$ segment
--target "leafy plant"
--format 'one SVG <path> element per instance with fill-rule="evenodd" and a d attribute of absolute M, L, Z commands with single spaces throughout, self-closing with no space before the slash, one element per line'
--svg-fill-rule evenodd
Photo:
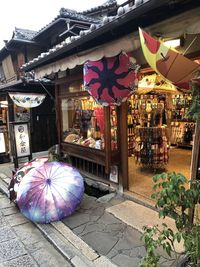
<path fill-rule="evenodd" d="M 155 192 L 152 194 L 152 198 L 156 200 L 156 205 L 155 205 L 159 212 L 159 217 L 164 218 L 168 216 L 174 219 L 178 231 L 171 230 L 166 224 L 162 224 L 162 230 L 157 225 L 152 227 L 144 227 L 144 233 L 142 237 L 146 247 L 146 255 L 139 267 L 155 266 L 154 267 L 158 266 L 160 256 L 157 250 L 161 246 L 171 258 L 172 253 L 173 251 L 176 257 L 176 263 L 178 260 L 179 256 L 176 252 L 174 243 L 176 242 L 180 243 L 182 239 L 183 241 L 186 254 L 189 258 L 191 264 L 187 266 L 200 266 L 200 226 L 198 217 L 193 218 L 193 214 L 196 205 L 200 203 L 200 181 L 196 180 L 189 181 L 180 173 L 171 172 L 173 173 L 164 173 L 153 176 L 154 185 L 153 188 Z"/>

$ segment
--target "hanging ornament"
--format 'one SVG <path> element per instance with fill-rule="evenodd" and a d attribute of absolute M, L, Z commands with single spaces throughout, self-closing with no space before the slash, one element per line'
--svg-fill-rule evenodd
<path fill-rule="evenodd" d="M 139 67 L 136 63 L 135 59 L 130 56 L 124 52 L 114 57 L 104 57 L 100 60 L 96 61 L 87 61 L 84 65 L 84 85 L 90 94 L 96 101 L 99 104 L 103 106 L 118 105 L 125 101 L 134 91 L 137 85 L 138 81 L 138 75 L 137 75 Z"/>

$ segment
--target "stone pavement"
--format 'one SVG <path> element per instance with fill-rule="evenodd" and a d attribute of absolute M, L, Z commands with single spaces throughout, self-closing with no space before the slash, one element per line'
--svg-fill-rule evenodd
<path fill-rule="evenodd" d="M 47 225 L 33 224 L 27 221 L 19 212 L 11 213 L 10 222 L 25 221 L 17 226 L 11 224 L 11 228 L 16 227 L 13 231 L 23 237 L 19 247 L 29 252 L 34 252 L 34 244 L 30 245 L 27 241 L 26 234 L 27 228 L 34 232 L 40 230 L 49 242 L 53 244 L 60 254 L 56 259 L 62 260 L 64 256 L 67 260 L 64 265 L 56 262 L 51 265 L 48 264 L 38 265 L 46 267 L 53 266 L 57 267 L 62 266 L 69 266 L 67 261 L 71 262 L 72 266 L 83 267 L 89 266 L 104 267 L 112 267 L 116 266 L 123 267 L 138 267 L 142 257 L 146 254 L 143 242 L 140 240 L 141 234 L 140 232 L 114 216 L 105 209 L 125 201 L 124 197 L 116 193 L 111 193 L 100 198 L 92 197 L 85 194 L 82 203 L 75 213 L 62 221 L 53 223 Z M 0 189 L 6 193 L 7 187 L 13 164 L 2 164 L 0 167 Z M 172 266 L 173 260 L 169 259 L 161 252 L 163 256 L 160 263 L 160 267 Z M 44 250 L 37 249 L 42 259 L 46 258 Z M 7 211 L 10 204 L 10 209 L 17 209 L 7 201 Z M 37 260 L 31 254 L 30 258 L 33 262 Z M 3 213 L 4 218 L 9 214 Z M 18 265 L 21 266 L 33 266 L 31 265 Z M 0 253 L 0 262 L 2 261 L 1 257 Z M 6 199 L 1 196 L 1 199 Z M 1 265 L 4 266 L 11 266 L 9 265 Z"/>
<path fill-rule="evenodd" d="M 68 263 L 64 257 L 50 244 L 38 229 L 30 222 L 23 216 L 21 215 L 15 205 L 10 203 L 8 199 L 4 194 L 0 193 L 0 267 L 34 267 L 38 266 L 45 267 L 52 267 L 59 266 L 68 267 L 73 265 Z"/>

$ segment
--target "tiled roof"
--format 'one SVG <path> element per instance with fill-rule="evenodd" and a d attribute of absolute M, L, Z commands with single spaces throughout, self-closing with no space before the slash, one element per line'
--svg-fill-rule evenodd
<path fill-rule="evenodd" d="M 106 16 L 97 24 L 92 23 L 89 29 L 90 30 L 80 30 L 80 32 L 78 36 L 74 36 L 68 37 L 61 43 L 53 47 L 46 52 L 42 53 L 37 57 L 26 63 L 22 66 L 22 69 L 27 67 L 37 62 L 53 53 L 58 51 L 58 50 L 62 49 L 67 46 L 86 35 L 92 34 L 97 30 L 102 27 L 107 26 L 107 24 L 111 23 L 115 20 L 119 20 L 118 19 L 132 11 L 132 10 L 137 8 L 138 6 L 142 5 L 147 2 L 149 2 L 152 0 L 145 0 L 141 1 L 137 0 L 133 6 L 127 6 L 129 5 L 124 6 L 120 6 L 117 10 L 117 12 L 116 16 L 110 16 L 108 17 Z M 74 12 L 78 14 L 76 11 L 72 11 Z M 65 10 L 64 8 L 63 11 Z"/>
<path fill-rule="evenodd" d="M 18 40 L 16 39 L 25 40 L 32 40 L 32 39 L 36 33 L 36 31 L 29 30 L 27 29 L 15 28 L 15 32 L 14 30 L 12 39 Z"/>
<path fill-rule="evenodd" d="M 53 19 L 50 23 L 46 25 L 38 31 L 35 35 L 35 37 L 39 35 L 52 25 L 54 25 L 60 19 L 68 19 L 83 22 L 84 24 L 84 22 L 92 24 L 92 23 L 97 24 L 101 22 L 97 19 L 92 18 L 88 16 L 82 14 L 74 10 L 63 8 L 61 8 L 59 12 L 59 15 Z"/>
<path fill-rule="evenodd" d="M 60 11 L 60 17 L 65 18 L 73 19 L 75 20 L 87 22 L 92 23 L 98 23 L 101 22 L 97 19 L 95 19 L 80 13 L 74 10 L 67 9 L 65 8 L 61 8 Z"/>
<path fill-rule="evenodd" d="M 87 10 L 85 10 L 82 12 L 81 13 L 85 15 L 89 15 L 89 14 L 94 12 L 99 11 L 110 8 L 111 7 L 117 7 L 117 1 L 115 0 L 109 0 L 107 1 L 103 4 L 92 8 Z"/>

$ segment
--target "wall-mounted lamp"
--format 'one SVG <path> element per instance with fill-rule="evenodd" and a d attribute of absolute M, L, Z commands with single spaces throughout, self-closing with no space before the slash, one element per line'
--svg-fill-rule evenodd
<path fill-rule="evenodd" d="M 6 101 L 0 101 L 0 108 L 8 107 L 8 102 Z"/>
<path fill-rule="evenodd" d="M 167 47 L 171 48 L 169 47 L 174 48 L 181 46 L 182 46 L 181 38 L 176 38 L 178 39 L 167 40 L 169 41 L 164 41 L 164 43 Z"/>

